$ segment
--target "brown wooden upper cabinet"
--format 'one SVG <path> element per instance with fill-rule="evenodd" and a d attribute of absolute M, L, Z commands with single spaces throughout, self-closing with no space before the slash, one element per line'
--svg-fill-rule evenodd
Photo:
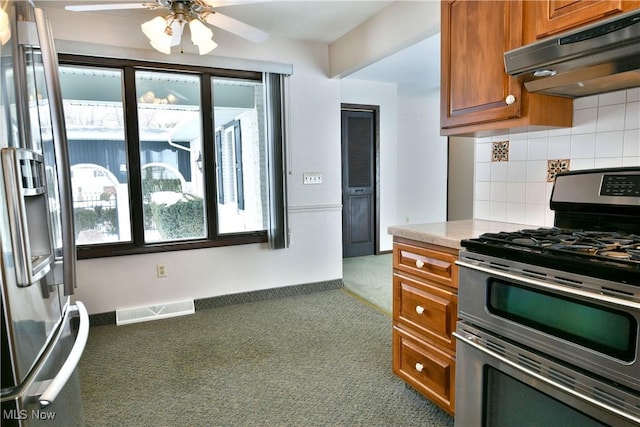
<path fill-rule="evenodd" d="M 519 82 L 505 73 L 503 55 L 505 51 L 522 46 L 525 29 L 525 2 L 521 0 L 511 1 L 471 1 L 456 0 L 441 2 L 441 135 L 475 135 L 489 130 L 535 126 L 568 127 L 572 126 L 573 104 L 572 99 L 536 94 L 529 94 Z"/>
<path fill-rule="evenodd" d="M 548 36 L 575 28 L 582 25 L 588 24 L 615 14 L 622 13 L 640 7 L 640 1 L 606 0 L 593 0 L 589 1 L 581 0 L 546 0 L 535 2 L 535 39 L 540 39 Z M 526 40 L 527 43 L 535 40 Z"/>

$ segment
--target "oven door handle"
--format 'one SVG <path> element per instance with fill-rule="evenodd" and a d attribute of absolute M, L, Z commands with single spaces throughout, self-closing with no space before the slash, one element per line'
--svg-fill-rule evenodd
<path fill-rule="evenodd" d="M 640 302 L 637 302 L 625 300 L 620 297 L 613 297 L 603 293 L 589 292 L 566 285 L 566 286 L 545 282 L 531 278 L 516 275 L 506 272 L 485 267 L 461 261 L 455 261 L 458 266 L 464 267 L 483 272 L 510 280 L 522 283 L 526 283 L 543 289 L 569 294 L 602 302 L 606 302 L 612 305 L 640 310 Z"/>
<path fill-rule="evenodd" d="M 468 334 L 464 336 L 456 331 L 451 334 L 458 340 L 472 347 L 481 352 L 491 356 L 517 370 L 533 377 L 540 381 L 544 382 L 551 386 L 561 390 L 591 404 L 630 420 L 636 423 L 640 423 L 640 418 L 636 417 L 617 408 L 605 404 L 600 401 L 595 400 L 588 396 L 553 381 L 509 360 L 506 358 L 474 342 L 477 337 L 471 334 Z"/>

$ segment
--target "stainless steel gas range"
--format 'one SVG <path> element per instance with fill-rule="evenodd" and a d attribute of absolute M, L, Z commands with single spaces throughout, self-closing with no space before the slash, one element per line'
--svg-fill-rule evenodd
<path fill-rule="evenodd" d="M 455 425 L 460 427 L 483 426 L 638 426 L 640 421 L 640 167 L 569 172 L 557 175 L 550 203 L 555 215 L 554 228 L 534 228 L 517 232 L 492 233 L 464 241 L 459 260 L 459 320 L 457 327 L 456 408 Z"/>

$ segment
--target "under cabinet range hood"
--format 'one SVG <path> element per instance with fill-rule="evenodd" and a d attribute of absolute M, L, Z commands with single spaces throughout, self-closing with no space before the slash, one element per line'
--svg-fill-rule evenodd
<path fill-rule="evenodd" d="M 591 95 L 640 86 L 640 8 L 636 10 L 622 14 L 567 32 L 506 52 L 504 58 L 506 72 L 522 81 L 529 92 L 561 96 L 573 98 Z"/>

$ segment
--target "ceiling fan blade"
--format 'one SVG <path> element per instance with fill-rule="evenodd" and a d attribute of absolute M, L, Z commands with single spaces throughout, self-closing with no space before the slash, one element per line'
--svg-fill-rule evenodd
<path fill-rule="evenodd" d="M 71 5 L 65 6 L 65 10 L 80 12 L 91 11 L 119 10 L 128 9 L 137 9 L 152 8 L 158 5 L 154 2 L 142 2 L 138 3 L 120 3 L 84 5 Z"/>
<path fill-rule="evenodd" d="M 232 33 L 256 43 L 260 43 L 266 41 L 269 37 L 268 33 L 230 17 L 219 13 L 218 11 L 213 13 L 203 14 L 202 17 L 207 23 Z"/>
<path fill-rule="evenodd" d="M 273 0 L 203 0 L 209 7 L 214 8 L 236 5 L 250 4 L 271 2 Z"/>

